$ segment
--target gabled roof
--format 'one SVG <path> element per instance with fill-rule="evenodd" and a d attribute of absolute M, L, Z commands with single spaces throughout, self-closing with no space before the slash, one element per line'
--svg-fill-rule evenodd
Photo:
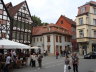
<path fill-rule="evenodd" d="M 68 23 L 74 26 L 76 26 L 76 22 L 71 19 L 70 19 L 67 17 L 63 15 L 61 15 L 56 23 L 57 24 L 60 18 L 61 18 L 65 19 Z M 64 27 L 63 26 L 63 28 L 64 28 Z"/>
<path fill-rule="evenodd" d="M 76 22 L 75 22 L 71 19 L 63 15 L 60 16 L 62 17 L 70 24 L 76 25 Z"/>
<path fill-rule="evenodd" d="M 21 7 L 26 1 L 24 1 L 19 4 L 9 9 L 10 16 L 13 17 L 18 11 Z M 7 3 L 7 5 L 8 5 L 8 4 Z"/>
<path fill-rule="evenodd" d="M 45 34 L 49 34 L 52 33 L 50 34 L 56 33 L 60 34 L 67 35 L 71 36 L 71 34 L 65 29 L 64 28 L 59 26 L 55 24 L 50 24 L 46 26 L 41 26 L 33 27 L 32 34 L 34 36 L 39 36 Z M 49 28 L 50 28 L 50 29 L 49 30 Z"/>
<path fill-rule="evenodd" d="M 12 3 L 10 2 L 6 4 L 5 3 L 6 8 L 9 8 L 9 6 L 13 7 Z"/>

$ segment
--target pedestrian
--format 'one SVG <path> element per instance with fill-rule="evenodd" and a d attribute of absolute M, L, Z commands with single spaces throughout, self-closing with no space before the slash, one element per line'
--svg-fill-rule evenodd
<path fill-rule="evenodd" d="M 11 62 L 11 58 L 9 53 L 8 53 L 6 58 L 6 62 L 3 70 L 5 72 L 9 72 L 9 67 Z"/>
<path fill-rule="evenodd" d="M 32 54 L 31 52 L 30 59 L 30 66 L 34 67 L 33 66 L 33 61 Z"/>
<path fill-rule="evenodd" d="M 77 55 L 77 53 L 73 53 L 72 55 L 72 59 L 73 69 L 74 72 L 78 72 L 79 59 Z"/>
<path fill-rule="evenodd" d="M 64 63 L 65 61 L 64 68 L 64 72 L 67 72 L 68 69 L 69 71 L 70 72 L 71 67 L 70 64 L 70 60 L 68 56 L 65 56 L 65 60 Z"/>
<path fill-rule="evenodd" d="M 46 51 L 44 49 L 44 56 L 46 56 Z"/>
<path fill-rule="evenodd" d="M 42 66 L 42 60 L 43 56 L 40 54 L 38 54 L 38 60 L 37 58 L 40 69 Z"/>
<path fill-rule="evenodd" d="M 33 67 L 36 67 L 36 54 L 34 52 L 32 56 L 33 62 L 32 61 L 33 65 L 32 63 Z"/>
<path fill-rule="evenodd" d="M 59 53 L 60 52 L 56 51 L 56 59 L 58 59 Z"/>

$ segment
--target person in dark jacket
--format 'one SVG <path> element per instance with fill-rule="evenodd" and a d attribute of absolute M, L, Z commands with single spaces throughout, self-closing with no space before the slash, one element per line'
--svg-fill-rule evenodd
<path fill-rule="evenodd" d="M 38 62 L 40 69 L 42 66 L 42 59 L 44 57 L 40 54 L 38 54 Z"/>
<path fill-rule="evenodd" d="M 73 53 L 72 55 L 72 59 L 73 69 L 74 72 L 78 72 L 79 59 L 77 55 L 77 53 Z"/>

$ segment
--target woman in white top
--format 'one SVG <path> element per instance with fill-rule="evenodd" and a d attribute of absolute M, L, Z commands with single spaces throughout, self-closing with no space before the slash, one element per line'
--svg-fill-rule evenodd
<path fill-rule="evenodd" d="M 32 63 L 32 67 L 36 67 L 36 54 L 34 52 L 32 56 L 31 54 Z"/>
<path fill-rule="evenodd" d="M 64 63 L 65 61 L 64 68 L 64 72 L 66 72 L 66 71 L 71 69 L 70 64 L 70 60 L 68 56 L 66 56 L 65 59 Z"/>

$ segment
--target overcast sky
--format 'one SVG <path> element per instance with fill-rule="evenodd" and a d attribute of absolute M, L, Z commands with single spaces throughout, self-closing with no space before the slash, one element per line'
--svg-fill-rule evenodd
<path fill-rule="evenodd" d="M 29 7 L 29 9 L 31 13 L 31 15 L 35 15 L 39 17 L 41 17 L 39 18 L 43 21 L 41 22 L 55 23 L 56 23 L 56 22 L 60 16 L 60 15 L 64 15 L 69 18 L 74 20 L 76 15 L 77 15 L 78 9 L 78 7 L 84 4 L 89 1 L 92 1 L 90 0 L 26 0 Z M 12 2 L 13 4 L 14 5 L 15 5 L 25 0 L 4 0 L 5 3 Z M 95 1 L 96 1 L 96 0 L 93 0 Z"/>

